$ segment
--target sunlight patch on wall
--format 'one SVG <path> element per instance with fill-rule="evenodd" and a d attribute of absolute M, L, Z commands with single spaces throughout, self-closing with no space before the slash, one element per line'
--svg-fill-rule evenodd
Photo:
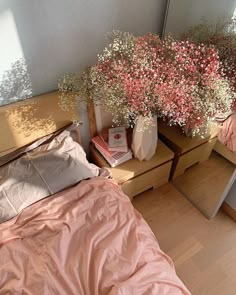
<path fill-rule="evenodd" d="M 0 29 L 1 43 L 0 66 L 0 105 L 4 105 L 7 104 L 30 97 L 32 93 L 32 87 L 30 77 L 28 73 L 26 63 L 19 38 L 13 14 L 9 11 L 5 11 L 0 14 Z"/>
<path fill-rule="evenodd" d="M 0 14 L 0 25 L 1 45 L 0 66 L 0 82 L 5 72 L 5 71 L 10 70 L 11 64 L 15 63 L 18 60 L 23 57 L 23 53 L 22 50 L 18 36 L 17 29 L 15 23 L 14 18 L 11 12 L 12 11 L 5 11 Z"/>

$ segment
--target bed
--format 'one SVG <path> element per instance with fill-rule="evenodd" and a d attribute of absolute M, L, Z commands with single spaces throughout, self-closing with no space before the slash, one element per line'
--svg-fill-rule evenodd
<path fill-rule="evenodd" d="M 190 293 L 177 276 L 171 259 L 160 249 L 153 233 L 140 214 L 135 210 L 130 201 L 113 179 L 107 170 L 101 169 L 88 162 L 82 147 L 78 143 L 80 137 L 77 127 L 69 125 L 70 119 L 58 107 L 58 94 L 54 92 L 0 109 L 0 120 L 2 124 L 0 150 L 1 155 L 0 180 L 0 258 L 0 294 L 103 294 L 155 294 L 186 295 Z"/>

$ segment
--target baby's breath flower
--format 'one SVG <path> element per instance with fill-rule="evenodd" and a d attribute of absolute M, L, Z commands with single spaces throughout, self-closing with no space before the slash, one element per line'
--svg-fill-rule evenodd
<path fill-rule="evenodd" d="M 113 114 L 113 125 L 125 125 L 133 127 L 140 115 L 146 118 L 143 127 L 144 129 L 152 124 L 152 116 L 157 115 L 166 119 L 172 125 L 186 126 L 194 131 L 193 135 L 204 135 L 205 127 L 218 111 L 229 112 L 233 96 L 229 80 L 222 73 L 218 54 L 214 47 L 201 44 L 195 44 L 189 40 L 183 41 L 174 40 L 170 35 L 162 41 L 158 35 L 150 33 L 141 37 L 136 37 L 129 33 L 117 31 L 108 34 L 109 43 L 97 59 L 96 64 L 82 74 L 76 75 L 66 75 L 59 83 L 59 90 L 61 94 L 60 106 L 65 110 L 75 108 L 79 101 L 91 99 L 96 103 L 101 102 L 107 110 Z"/>

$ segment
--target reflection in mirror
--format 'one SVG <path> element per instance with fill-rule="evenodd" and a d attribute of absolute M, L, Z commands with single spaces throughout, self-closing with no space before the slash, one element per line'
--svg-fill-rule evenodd
<path fill-rule="evenodd" d="M 226 18 L 230 19 L 236 17 L 236 4 L 235 0 L 200 0 L 196 1 L 192 0 L 168 0 L 164 26 L 163 29 L 163 35 L 170 33 L 177 37 L 185 31 L 191 26 L 194 26 L 200 23 L 203 18 L 210 23 L 215 23 L 218 18 Z"/>
<path fill-rule="evenodd" d="M 230 86 L 232 90 L 233 102 L 231 113 L 236 111 L 236 0 L 200 0 L 196 1 L 192 0 L 168 0 L 165 22 L 163 30 L 163 37 L 172 34 L 175 38 L 185 40 L 187 39 L 196 44 L 203 44 L 207 46 L 214 46 L 218 53 L 220 62 L 219 72 Z M 173 179 L 172 182 L 178 190 L 182 192 L 207 218 L 211 218 L 215 216 L 223 201 L 227 202 L 236 213 L 236 196 L 232 196 L 229 192 L 236 186 L 236 172 L 235 167 L 236 155 L 233 149 L 229 149 L 225 142 L 219 142 L 220 137 L 218 135 L 217 148 L 217 153 L 213 152 L 208 160 L 202 161 L 186 170 L 179 176 Z M 228 119 L 228 114 L 221 113 L 222 122 L 225 120 L 220 127 L 221 131 L 227 134 L 227 141 L 236 146 L 236 122 L 231 119 L 230 124 L 224 124 Z M 191 163 L 192 157 L 190 154 L 185 156 Z M 218 88 L 223 93 L 222 86 Z M 192 153 L 197 151 L 193 148 Z M 223 128 L 227 125 L 226 129 Z M 220 118 L 220 116 L 215 117 Z"/>

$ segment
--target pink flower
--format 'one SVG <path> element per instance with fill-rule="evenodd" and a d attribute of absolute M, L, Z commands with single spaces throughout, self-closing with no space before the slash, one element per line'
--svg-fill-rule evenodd
<path fill-rule="evenodd" d="M 134 43 L 132 55 L 127 58 L 126 53 L 122 51 L 114 56 L 111 55 L 97 62 L 96 67 L 98 78 L 97 87 L 106 85 L 106 89 L 112 89 L 115 94 L 118 88 L 122 93 L 122 107 L 125 105 L 134 118 L 139 115 L 148 116 L 156 114 L 160 116 L 164 116 L 173 124 L 178 124 L 182 126 L 190 122 L 194 125 L 200 125 L 203 121 L 202 113 L 207 112 L 207 105 L 204 101 L 204 96 L 214 91 L 215 87 L 214 81 L 222 77 L 219 58 L 217 51 L 212 47 L 208 47 L 202 44 L 196 45 L 189 41 L 176 41 L 169 37 L 162 41 L 158 35 L 150 34 L 136 38 Z M 216 104 L 215 112 L 220 107 Z"/>

